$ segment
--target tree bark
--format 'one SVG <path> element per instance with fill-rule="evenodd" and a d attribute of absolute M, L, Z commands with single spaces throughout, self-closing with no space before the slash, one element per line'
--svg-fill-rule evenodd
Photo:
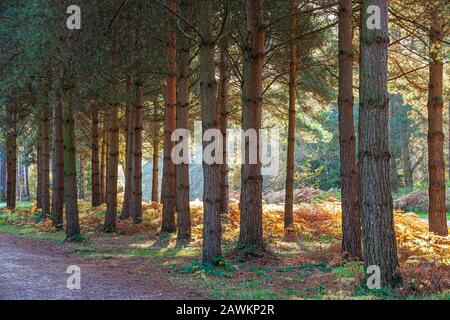
<path fill-rule="evenodd" d="M 66 238 L 70 241 L 78 241 L 80 237 L 79 214 L 78 210 L 77 193 L 76 164 L 76 156 L 75 133 L 73 111 L 73 103 L 72 88 L 63 88 L 63 106 L 62 110 L 63 124 L 63 139 L 64 161 L 63 165 L 64 169 L 64 197 L 66 221 Z"/>
<path fill-rule="evenodd" d="M 109 150 L 109 126 L 108 121 L 107 112 L 104 112 L 103 120 L 102 135 L 101 161 L 101 175 L 100 179 L 101 201 L 102 203 L 106 203 L 106 195 L 107 173 L 107 166 Z"/>
<path fill-rule="evenodd" d="M 53 168 L 52 191 L 52 224 L 55 229 L 61 229 L 63 226 L 64 194 L 64 151 L 63 130 L 62 107 L 60 92 L 56 90 L 53 112 Z"/>
<path fill-rule="evenodd" d="M 139 2 L 136 25 L 136 43 L 135 47 L 136 61 L 136 73 L 135 96 L 135 105 L 134 112 L 135 112 L 133 129 L 134 133 L 133 136 L 134 140 L 133 153 L 133 182 L 132 211 L 133 221 L 136 225 L 142 222 L 142 134 L 143 126 L 142 121 L 143 99 L 143 80 L 141 68 L 142 66 L 142 49 L 143 45 L 142 40 L 142 28 L 143 10 L 142 3 Z"/>
<path fill-rule="evenodd" d="M 297 9 L 297 0 L 290 0 L 290 11 L 291 15 L 290 20 L 290 31 L 289 36 L 290 38 L 289 57 L 290 64 L 289 69 L 289 106 L 288 129 L 287 159 L 286 166 L 286 180 L 285 203 L 284 226 L 286 230 L 293 228 L 293 193 L 294 175 L 295 149 L 295 124 L 296 102 L 296 87 L 297 65 L 297 17 L 296 13 Z"/>
<path fill-rule="evenodd" d="M 2 201 L 6 200 L 6 175 L 7 170 L 6 153 L 6 147 L 4 143 L 0 143 L 0 201 Z"/>
<path fill-rule="evenodd" d="M 16 185 L 17 163 L 17 125 L 15 121 L 15 116 L 14 112 L 10 112 L 10 117 L 11 123 L 6 134 L 7 162 L 7 208 L 14 210 L 16 207 Z"/>
<path fill-rule="evenodd" d="M 383 0 L 364 0 L 363 9 L 362 39 L 361 84 L 360 101 L 362 110 L 361 127 L 361 163 L 360 170 L 363 224 L 364 232 L 364 255 L 365 271 L 370 266 L 374 265 L 380 268 L 381 276 L 380 282 L 382 286 L 398 286 L 402 281 L 399 271 L 399 267 L 393 217 L 393 208 L 389 175 L 389 163 L 390 155 L 389 148 L 388 125 L 389 98 L 387 88 L 387 62 L 388 56 L 387 52 L 389 40 L 388 29 L 388 11 L 387 2 Z M 369 17 L 367 10 L 369 5 L 377 5 L 381 12 L 381 29 L 369 29 L 366 22 Z"/>
<path fill-rule="evenodd" d="M 226 38 L 222 44 L 220 50 L 219 83 L 219 126 L 223 139 L 223 163 L 221 166 L 221 205 L 220 212 L 225 215 L 229 210 L 229 180 L 228 175 L 229 173 L 227 147 L 227 135 L 229 112 L 228 94 L 229 88 L 229 65 L 227 61 L 226 52 L 228 45 Z"/>
<path fill-rule="evenodd" d="M 262 187 L 261 160 L 259 154 L 260 146 L 258 138 L 255 146 L 250 144 L 249 140 L 243 141 L 245 150 L 241 172 L 241 197 L 240 232 L 238 246 L 249 254 L 258 255 L 265 251 L 265 246 L 263 238 L 262 217 Z M 243 114 L 243 130 L 246 132 L 255 130 L 257 138 L 259 134 L 261 122 L 262 100 L 262 73 L 264 61 L 264 45 L 265 31 L 263 23 L 262 0 L 246 0 L 247 36 L 245 47 L 245 58 L 247 66 L 244 83 L 246 95 L 244 103 Z M 257 160 L 255 164 L 249 162 L 251 149 L 256 148 Z"/>
<path fill-rule="evenodd" d="M 442 43 L 444 32 L 445 19 L 443 15 L 444 9 L 442 6 L 438 6 L 431 16 L 430 44 L 429 53 L 430 62 L 429 69 L 429 86 L 427 107 L 428 113 L 428 160 L 429 182 L 429 227 L 430 231 L 442 236 L 448 236 L 448 231 L 445 206 L 445 165 L 443 149 L 444 145 L 443 122 L 443 52 Z"/>
<path fill-rule="evenodd" d="M 117 77 L 118 54 L 116 41 L 117 37 L 117 27 L 113 23 L 111 35 L 112 46 L 111 63 L 111 71 L 110 94 L 109 117 L 109 151 L 107 163 L 107 181 L 106 185 L 107 191 L 107 195 L 105 219 L 103 231 L 108 233 L 116 231 L 117 209 L 118 177 L 119 155 L 119 108 L 116 96 L 118 90 L 116 77 Z M 115 11 L 116 1 L 113 1 L 113 11 Z"/>
<path fill-rule="evenodd" d="M 358 192 L 358 172 L 356 164 L 355 143 L 355 133 L 353 115 L 354 96 L 353 95 L 353 57 L 352 34 L 352 0 L 339 0 L 339 94 L 338 98 L 339 118 L 340 154 L 341 195 L 342 221 L 342 229 L 343 233 L 342 244 L 342 251 L 344 255 L 348 255 L 352 257 L 362 259 L 361 240 L 361 231 L 360 208 Z"/>
<path fill-rule="evenodd" d="M 92 206 L 97 207 L 101 205 L 100 171 L 99 148 L 99 126 L 98 111 L 94 110 L 92 113 L 92 126 L 91 149 L 91 170 L 92 192 Z"/>
<path fill-rule="evenodd" d="M 178 88 L 177 93 L 177 120 L 176 118 L 177 129 L 189 130 L 189 109 L 190 79 L 190 40 L 189 36 L 184 34 L 184 31 L 178 30 L 177 35 L 176 42 L 178 46 L 178 75 L 177 84 Z M 178 231 L 177 240 L 182 243 L 189 242 L 191 238 L 190 203 L 189 205 L 189 162 L 184 162 L 176 165 L 176 207 L 178 222 Z M 179 8 L 180 14 L 190 20 L 192 16 L 191 13 L 191 0 L 179 0 Z M 184 158 L 187 155 L 179 155 Z M 183 152 L 188 152 L 188 150 L 183 150 Z"/>
<path fill-rule="evenodd" d="M 174 215 L 176 204 L 175 193 L 176 195 L 176 177 L 175 166 L 171 159 L 171 152 L 174 146 L 174 142 L 170 139 L 176 125 L 176 74 L 177 67 L 176 58 L 177 54 L 175 36 L 175 23 L 170 13 L 169 21 L 169 25 L 167 33 L 167 67 L 166 90 L 166 105 L 165 112 L 164 135 L 164 156 L 163 165 L 162 194 L 161 198 L 163 209 L 161 233 L 174 233 L 176 229 L 175 219 Z M 176 11 L 176 0 L 169 0 L 169 6 L 172 11 Z"/>
<path fill-rule="evenodd" d="M 42 115 L 41 124 L 42 128 L 41 143 L 42 161 L 41 166 L 42 192 L 41 190 L 42 219 L 45 219 L 50 216 L 51 212 L 50 205 L 50 169 L 49 165 L 50 159 L 50 151 L 49 120 L 49 105 L 42 105 Z"/>
<path fill-rule="evenodd" d="M 158 192 L 159 186 L 159 131 L 160 129 L 157 122 L 157 114 L 158 106 L 159 105 L 155 104 L 153 110 L 153 120 L 154 122 L 153 129 L 152 148 L 152 191 L 151 198 L 152 202 L 160 202 L 158 197 L 159 191 Z"/>
<path fill-rule="evenodd" d="M 37 154 L 36 165 L 37 170 L 36 178 L 37 176 L 36 187 L 36 205 L 37 209 L 41 209 L 42 207 L 42 153 L 42 127 L 39 122 L 38 127 L 38 139 L 36 148 Z"/>
<path fill-rule="evenodd" d="M 133 167 L 133 159 L 134 129 L 135 115 L 134 106 L 131 100 L 126 107 L 126 140 L 126 160 L 125 177 L 125 181 L 124 200 L 120 217 L 121 220 L 128 219 L 131 215 L 132 199 Z M 131 73 L 127 77 L 127 92 L 131 93 Z"/>
<path fill-rule="evenodd" d="M 205 0 L 200 9 L 202 18 L 199 25 L 199 29 L 203 37 L 200 44 L 200 89 L 203 133 L 210 129 L 218 129 L 218 116 L 216 102 L 217 97 L 216 95 L 215 64 L 214 57 L 215 45 L 212 32 L 213 24 L 213 0 Z M 203 195 L 204 217 L 203 243 L 202 258 L 202 263 L 211 263 L 217 258 L 221 257 L 221 232 L 220 209 L 221 199 L 220 164 L 207 164 L 203 158 L 203 172 L 204 186 Z M 210 143 L 203 141 L 203 149 Z"/>
<path fill-rule="evenodd" d="M 79 165 L 80 165 L 79 169 L 80 173 L 79 182 L 79 199 L 84 200 L 85 198 L 85 155 L 82 153 L 81 152 L 79 159 Z"/>

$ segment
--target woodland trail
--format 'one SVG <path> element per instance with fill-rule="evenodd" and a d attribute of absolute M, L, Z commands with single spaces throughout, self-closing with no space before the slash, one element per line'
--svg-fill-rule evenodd
<path fill-rule="evenodd" d="M 136 300 L 150 299 L 155 300 L 201 299 L 198 294 L 173 286 L 159 267 L 146 265 L 145 275 L 133 271 L 133 262 L 113 257 L 107 259 L 103 258 L 88 258 L 76 256 L 69 254 L 66 246 L 37 239 L 24 238 L 13 235 L 0 233 L 0 300 L 14 300 L 21 299 L 34 300 L 38 299 L 63 300 L 83 299 L 94 300 L 115 300 L 119 299 Z M 65 272 L 70 265 L 80 266 L 81 284 L 81 290 L 71 290 L 67 288 L 67 278 L 72 275 Z"/>

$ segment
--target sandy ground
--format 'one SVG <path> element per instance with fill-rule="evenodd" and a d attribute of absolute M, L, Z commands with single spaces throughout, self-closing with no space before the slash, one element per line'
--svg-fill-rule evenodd
<path fill-rule="evenodd" d="M 134 272 L 132 262 L 119 258 L 87 258 L 70 255 L 64 245 L 52 243 L 37 239 L 28 239 L 6 234 L 0 234 L 0 300 L 31 299 L 65 299 L 102 299 L 112 300 L 123 299 L 137 300 L 146 299 L 162 299 L 166 300 L 187 299 L 202 299 L 197 294 L 175 286 L 167 280 L 167 275 L 159 268 L 146 263 L 145 274 Z M 71 290 L 67 288 L 67 280 L 72 274 L 65 273 L 70 265 L 75 265 L 80 268 L 81 290 Z"/>

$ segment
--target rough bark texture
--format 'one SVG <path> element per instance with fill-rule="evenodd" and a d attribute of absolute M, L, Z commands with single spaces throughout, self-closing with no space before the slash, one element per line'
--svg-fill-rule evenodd
<path fill-rule="evenodd" d="M 11 118 L 13 121 L 8 129 L 6 134 L 7 162 L 7 207 L 10 209 L 15 209 L 16 205 L 16 193 L 17 155 L 17 133 L 16 124 L 14 120 L 14 115 L 12 114 Z"/>
<path fill-rule="evenodd" d="M 174 146 L 174 142 L 170 139 L 176 125 L 176 79 L 177 67 L 176 58 L 177 54 L 176 45 L 175 24 L 170 13 L 167 35 L 167 63 L 166 94 L 165 120 L 164 127 L 164 153 L 163 166 L 162 193 L 161 197 L 163 208 L 161 232 L 166 233 L 173 233 L 176 231 L 175 216 L 174 216 L 176 204 L 175 193 L 176 195 L 176 177 L 175 166 L 171 159 L 171 152 Z M 169 0 L 169 6 L 171 10 L 176 11 L 176 0 Z"/>
<path fill-rule="evenodd" d="M 157 120 L 157 114 L 158 106 L 155 102 L 153 109 L 153 120 L 154 122 L 153 127 L 152 150 L 152 187 L 151 200 L 154 202 L 160 202 L 158 197 L 159 191 L 158 192 L 159 186 L 159 131 L 160 129 Z"/>
<path fill-rule="evenodd" d="M 79 199 L 85 200 L 85 155 L 82 153 L 81 152 L 79 159 L 79 170 L 80 174 L 79 177 Z"/>
<path fill-rule="evenodd" d="M 136 61 L 135 106 L 134 110 L 135 114 L 134 118 L 133 133 L 134 142 L 133 149 L 133 178 L 132 213 L 133 221 L 136 225 L 142 222 L 142 129 L 143 91 L 143 80 L 141 68 L 142 64 L 142 27 L 143 11 L 142 4 L 140 1 L 137 15 L 136 32 Z"/>
<path fill-rule="evenodd" d="M 360 207 L 358 193 L 358 172 L 356 164 L 355 143 L 356 142 L 355 135 L 353 115 L 354 96 L 353 95 L 353 58 L 352 35 L 352 0 L 339 0 L 339 94 L 338 98 L 339 118 L 340 154 L 341 197 L 343 238 L 342 239 L 342 252 L 345 254 L 355 258 L 362 258 Z"/>
<path fill-rule="evenodd" d="M 429 230 L 442 236 L 448 236 L 448 228 L 446 219 L 445 200 L 445 164 L 443 151 L 444 147 L 443 120 L 443 52 L 442 43 L 445 21 L 443 14 L 443 7 L 438 6 L 431 16 L 430 44 L 429 53 L 430 62 L 429 69 L 429 86 L 427 107 L 428 113 L 428 160 L 429 182 Z"/>
<path fill-rule="evenodd" d="M 399 267 L 393 217 L 393 210 L 389 172 L 389 158 L 388 119 L 389 99 L 387 89 L 387 52 L 389 40 L 388 31 L 388 13 L 387 2 L 383 0 L 365 0 L 363 6 L 363 22 L 361 40 L 363 54 L 361 64 L 361 84 L 360 101 L 362 110 L 361 127 L 361 158 L 360 170 L 363 224 L 364 232 L 364 255 L 365 269 L 372 265 L 379 266 L 381 273 L 381 285 L 397 286 L 402 281 L 398 268 Z M 369 5 L 378 5 L 381 11 L 381 29 L 369 29 L 364 21 L 368 19 L 367 9 Z"/>
<path fill-rule="evenodd" d="M 116 39 L 117 41 L 117 24 L 112 24 L 111 40 L 112 44 L 111 65 L 111 81 L 109 87 L 110 94 L 109 113 L 108 117 L 109 121 L 109 151 L 107 165 L 106 198 L 106 205 L 107 205 L 103 230 L 105 232 L 115 232 L 116 230 L 117 211 L 118 203 L 117 199 L 118 189 L 118 177 L 119 155 L 119 105 L 117 101 L 118 83 L 117 77 L 118 55 Z M 115 11 L 116 1 L 113 1 L 113 11 Z"/>
<path fill-rule="evenodd" d="M 258 137 L 260 132 L 262 101 L 262 72 L 264 61 L 264 46 L 265 30 L 263 25 L 262 0 L 246 0 L 246 14 L 247 18 L 246 31 L 245 58 L 247 67 L 244 71 L 244 79 L 245 93 L 243 113 L 243 131 L 255 130 Z M 259 254 L 265 251 L 265 247 L 263 239 L 262 216 L 262 186 L 261 163 L 259 155 L 260 144 L 257 140 L 257 146 L 250 145 L 249 140 L 243 141 L 245 149 L 244 156 L 244 163 L 241 170 L 241 194 L 240 233 L 238 246 L 242 249 L 251 254 Z M 253 164 L 249 163 L 250 148 L 256 148 L 257 163 Z"/>
<path fill-rule="evenodd" d="M 202 18 L 199 25 L 199 29 L 203 36 L 200 46 L 200 88 L 202 115 L 202 126 L 203 132 L 209 129 L 218 128 L 218 116 L 216 106 L 216 89 L 214 52 L 215 48 L 212 31 L 213 25 L 213 0 L 205 0 L 200 9 L 200 13 Z M 202 259 L 203 263 L 209 263 L 213 262 L 215 258 L 221 257 L 221 233 L 220 210 L 221 199 L 220 198 L 221 191 L 220 174 L 220 164 L 214 164 L 208 165 L 203 160 L 203 170 L 204 188 L 203 192 L 204 216 L 203 244 Z M 204 149 L 210 142 L 203 142 Z"/>
<path fill-rule="evenodd" d="M 125 174 L 125 179 L 124 200 L 120 217 L 120 219 L 128 219 L 131 215 L 132 192 L 133 172 L 133 160 L 134 128 L 135 116 L 134 105 L 130 102 L 126 108 L 126 131 L 126 160 L 125 162 L 126 166 L 124 174 Z M 127 83 L 127 91 L 131 92 L 131 75 L 128 76 Z"/>
<path fill-rule="evenodd" d="M 102 138 L 101 159 L 101 175 L 100 179 L 101 201 L 102 203 L 106 203 L 106 193 L 107 171 L 107 163 L 109 148 L 109 127 L 107 115 L 107 112 L 105 112 L 103 118 Z"/>
<path fill-rule="evenodd" d="M 92 120 L 91 153 L 91 176 L 92 198 L 92 206 L 97 207 L 101 205 L 100 171 L 99 148 L 99 124 L 98 111 L 94 110 L 92 113 Z"/>
<path fill-rule="evenodd" d="M 38 125 L 38 138 L 36 149 L 37 154 L 36 165 L 36 173 L 37 171 L 36 177 L 37 181 L 36 182 L 36 203 L 37 209 L 41 209 L 42 207 L 42 173 L 41 175 L 42 169 L 41 170 L 42 160 L 42 147 L 41 142 L 42 130 L 42 126 Z"/>
<path fill-rule="evenodd" d="M 229 172 L 227 148 L 227 135 L 229 112 L 228 94 L 229 88 L 229 66 L 226 55 L 226 52 L 228 45 L 226 38 L 222 43 L 220 50 L 219 81 L 219 116 L 220 122 L 219 126 L 223 139 L 223 163 L 221 166 L 221 207 L 220 212 L 225 215 L 229 210 Z"/>
<path fill-rule="evenodd" d="M 176 40 L 178 48 L 178 59 L 177 88 L 177 129 L 189 130 L 189 114 L 190 72 L 190 37 L 180 30 L 178 30 Z M 189 242 L 191 239 L 191 225 L 190 216 L 189 193 L 189 163 L 184 162 L 176 165 L 176 207 L 178 223 L 178 231 L 177 238 L 179 242 Z M 178 2 L 180 14 L 191 20 L 191 0 L 182 0 Z M 186 156 L 181 154 L 180 157 Z"/>
<path fill-rule="evenodd" d="M 295 124 L 296 102 L 296 87 L 297 65 L 297 41 L 296 37 L 297 33 L 297 15 L 295 14 L 297 10 L 297 0 L 290 0 L 290 11 L 291 15 L 290 20 L 290 31 L 289 35 L 290 39 L 289 58 L 290 63 L 289 70 L 289 105 L 288 128 L 287 158 L 286 165 L 286 183 L 285 202 L 284 225 L 285 229 L 291 229 L 293 226 L 293 188 L 294 180 L 295 142 Z"/>
<path fill-rule="evenodd" d="M 50 121 L 49 112 L 49 105 L 42 105 L 42 116 L 40 125 L 42 126 L 41 137 L 41 150 L 42 154 L 40 171 L 42 184 L 41 198 L 42 212 L 42 219 L 49 217 L 51 212 L 50 205 L 50 138 L 49 125 Z"/>
<path fill-rule="evenodd" d="M 131 215 L 133 186 L 132 188 L 133 180 L 133 158 L 134 140 L 135 110 L 132 95 L 133 90 L 132 81 L 132 75 L 131 71 L 132 65 L 131 57 L 128 61 L 129 67 L 126 82 L 126 90 L 128 97 L 125 115 L 125 126 L 126 148 L 125 170 L 124 171 L 125 179 L 124 196 L 124 200 L 120 217 L 121 220 L 128 219 Z M 131 48 L 132 42 L 131 36 L 129 34 L 126 39 L 129 48 Z"/>
<path fill-rule="evenodd" d="M 60 93 L 56 90 L 54 99 L 55 98 L 53 110 L 53 158 L 52 162 L 53 166 L 52 189 L 52 223 L 54 228 L 59 229 L 63 227 L 64 194 L 64 155 L 63 128 L 62 109 L 62 105 Z"/>
<path fill-rule="evenodd" d="M 64 197 L 66 221 L 66 238 L 71 241 L 79 240 L 80 234 L 79 218 L 77 194 L 76 163 L 76 156 L 75 135 L 73 111 L 73 100 L 71 88 L 63 88 L 63 110 L 62 114 L 63 120 L 63 132 L 64 168 Z"/>
<path fill-rule="evenodd" d="M 2 201 L 6 200 L 6 174 L 7 170 L 6 153 L 6 147 L 4 143 L 0 143 L 0 200 Z"/>

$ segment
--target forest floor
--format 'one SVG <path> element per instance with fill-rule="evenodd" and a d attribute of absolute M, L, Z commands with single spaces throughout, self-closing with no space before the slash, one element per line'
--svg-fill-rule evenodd
<path fill-rule="evenodd" d="M 177 287 L 171 284 L 166 277 L 160 275 L 163 271 L 150 265 L 146 266 L 146 274 L 137 274 L 129 271 L 136 262 L 128 259 L 121 259 L 117 257 L 108 259 L 82 258 L 67 252 L 71 250 L 70 246 L 64 246 L 38 239 L 29 239 L 9 234 L 0 234 L 0 264 L 2 268 L 0 272 L 0 299 L 8 300 L 13 299 L 46 299 L 97 299 L 134 299 L 198 299 L 200 295 Z M 68 267 L 76 265 L 80 268 L 81 290 L 70 290 L 67 286 L 67 280 L 72 274 L 66 273 Z"/>
<path fill-rule="evenodd" d="M 101 232 L 105 207 L 91 208 L 87 203 L 80 201 L 80 219 L 84 240 L 80 243 L 66 243 L 63 231 L 53 231 L 49 221 L 40 221 L 38 212 L 32 207 L 20 207 L 14 213 L 4 209 L 0 210 L 0 242 L 6 256 L 0 254 L 0 262 L 13 260 L 12 267 L 0 273 L 0 288 L 6 284 L 18 289 L 30 282 L 26 272 L 38 280 L 42 274 L 44 283 L 34 289 L 30 288 L 24 297 L 36 297 L 41 292 L 48 292 L 48 298 L 85 298 L 172 299 L 204 297 L 210 299 L 450 299 L 450 237 L 439 237 L 429 233 L 426 226 L 416 214 L 399 212 L 395 214 L 397 240 L 404 285 L 398 289 L 382 288 L 378 290 L 367 290 L 363 284 L 364 272 L 361 262 L 344 260 L 340 252 L 341 222 L 339 202 L 331 198 L 315 203 L 303 203 L 295 207 L 295 229 L 288 234 L 283 233 L 283 205 L 264 205 L 264 231 L 268 252 L 265 256 L 252 258 L 234 250 L 239 232 L 239 213 L 237 203 L 231 203 L 229 214 L 222 216 L 224 259 L 217 260 L 215 265 L 205 266 L 200 263 L 202 227 L 202 205 L 198 202 L 191 203 L 193 240 L 189 245 L 179 246 L 176 242 L 176 235 L 163 235 L 158 233 L 161 220 L 161 209 L 158 203 L 144 203 L 143 224 L 137 226 L 128 221 L 119 221 L 117 233 L 105 234 Z M 70 264 L 80 265 L 82 274 L 82 290 L 78 293 L 65 293 L 66 268 Z M 55 268 L 47 272 L 48 265 L 48 261 L 58 261 Z M 93 295 L 97 285 L 102 297 Z M 3 243 L 13 248 L 5 251 Z M 63 291 L 53 290 L 57 284 Z M 130 288 L 122 293 L 123 285 Z"/>

